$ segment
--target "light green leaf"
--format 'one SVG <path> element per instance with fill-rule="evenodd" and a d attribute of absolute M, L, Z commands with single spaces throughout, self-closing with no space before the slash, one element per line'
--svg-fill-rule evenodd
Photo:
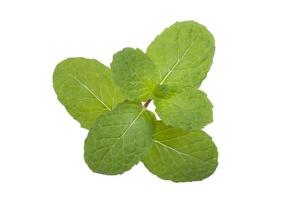
<path fill-rule="evenodd" d="M 209 177 L 215 170 L 218 164 L 217 158 L 218 158 L 217 148 L 209 136 L 204 132 L 200 130 L 196 131 L 185 131 L 164 125 L 162 122 L 158 121 L 154 133 L 154 144 L 149 152 L 143 160 L 143 162 L 147 169 L 154 174 L 163 179 L 170 180 L 177 182 L 197 181 Z"/>
<path fill-rule="evenodd" d="M 108 174 L 120 174 L 130 169 L 134 165 L 138 163 L 141 159 L 150 149 L 153 143 L 152 137 L 155 121 L 154 115 L 139 104 L 126 101 L 117 106 L 113 111 L 100 116 L 96 121 L 89 133 L 84 146 L 85 153 L 84 154 L 86 162 L 91 170 L 97 173 Z"/>
<path fill-rule="evenodd" d="M 211 103 L 204 92 L 195 89 L 191 89 L 180 93 L 175 92 L 169 94 L 163 98 L 155 98 L 154 103 L 156 107 L 156 111 L 159 116 L 164 123 L 168 125 L 186 130 L 199 130 L 205 126 L 213 121 L 213 116 L 212 107 L 213 107 Z"/>
<path fill-rule="evenodd" d="M 126 97 L 130 100 L 145 101 L 149 99 L 153 94 L 155 88 L 158 84 L 158 71 L 154 64 L 148 56 L 138 49 L 126 48 L 118 52 L 113 56 L 113 60 L 111 64 L 112 73 L 112 77 L 114 82 L 120 89 Z"/>
<path fill-rule="evenodd" d="M 98 116 L 111 110 L 124 99 L 119 92 L 113 88 L 110 70 L 98 61 L 93 59 L 79 58 L 69 58 L 58 64 L 53 75 L 53 85 L 59 101 L 65 106 L 70 115 L 72 115 L 76 120 L 80 122 L 81 126 L 89 129 L 95 121 Z"/>
<path fill-rule="evenodd" d="M 147 54 L 158 68 L 160 73 L 160 84 L 166 84 L 173 88 L 180 88 L 191 87 L 198 88 L 203 80 L 206 76 L 212 63 L 215 48 L 213 35 L 203 26 L 193 21 L 185 21 L 183 22 L 178 22 L 166 29 L 159 35 L 156 38 L 150 45 L 147 50 Z"/>

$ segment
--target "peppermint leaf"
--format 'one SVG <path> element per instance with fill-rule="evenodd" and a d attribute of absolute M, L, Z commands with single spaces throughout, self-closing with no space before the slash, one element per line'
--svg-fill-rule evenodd
<path fill-rule="evenodd" d="M 164 123 L 168 125 L 186 130 L 199 130 L 205 126 L 213 121 L 213 116 L 212 107 L 213 107 L 211 103 L 204 92 L 195 89 L 191 89 L 180 93 L 174 92 L 176 93 L 170 93 L 162 99 L 162 97 L 154 99 L 154 103 L 156 107 L 156 111 L 159 116 Z"/>
<path fill-rule="evenodd" d="M 113 57 L 113 61 L 111 64 L 112 73 L 112 77 L 114 82 L 126 96 L 129 100 L 145 101 L 151 97 L 155 88 L 158 84 L 158 71 L 151 59 L 139 49 L 126 48 L 121 51 L 117 52 Z"/>
<path fill-rule="evenodd" d="M 182 22 L 178 22 L 166 29 L 159 35 L 156 38 L 150 45 L 147 50 L 147 54 L 153 61 L 158 68 L 160 73 L 160 84 L 166 84 L 173 88 L 180 88 L 191 87 L 198 88 L 203 80 L 206 76 L 212 63 L 215 48 L 214 43 L 214 39 L 211 33 L 203 26 L 193 21 L 186 21 Z"/>
<path fill-rule="evenodd" d="M 154 134 L 154 144 L 150 151 L 143 160 L 143 162 L 147 169 L 154 174 L 163 179 L 170 180 L 177 182 L 198 181 L 208 177 L 214 172 L 218 164 L 217 160 L 218 156 L 217 149 L 210 136 L 209 136 L 204 132 L 199 130 L 197 131 L 185 131 L 168 126 L 159 121 L 156 126 Z"/>
<path fill-rule="evenodd" d="M 218 164 L 217 159 L 218 155 L 216 147 L 211 138 L 200 129 L 213 121 L 212 105 L 205 93 L 197 90 L 209 71 L 212 62 L 215 49 L 213 36 L 205 27 L 193 21 L 185 21 L 176 23 L 163 31 L 149 46 L 145 54 L 140 49 L 126 48 L 116 53 L 111 64 L 111 70 L 96 60 L 81 58 L 69 58 L 58 64 L 53 75 L 53 85 L 58 99 L 75 119 L 80 122 L 81 126 L 90 130 L 84 145 L 84 159 L 88 166 L 93 172 L 110 175 L 121 174 L 130 169 L 141 160 L 150 171 L 163 179 L 181 182 L 201 180 L 211 175 L 215 170 Z M 156 111 L 162 121 L 156 122 L 155 115 L 146 109 L 152 99 L 156 107 Z M 141 101 L 146 103 L 141 105 Z"/>
<path fill-rule="evenodd" d="M 89 129 L 95 121 L 98 116 L 111 110 L 119 103 L 123 101 L 122 95 L 115 89 L 113 87 L 111 79 L 111 73 L 109 69 L 96 60 L 83 58 L 69 58 L 58 64 L 53 75 L 53 86 L 59 100 L 66 108 L 70 115 L 71 115 L 78 121 L 79 121 L 82 127 Z"/>
<path fill-rule="evenodd" d="M 111 175 L 116 174 L 120 174 L 126 171 L 139 162 L 144 155 L 148 152 L 151 147 L 153 142 L 152 137 L 155 121 L 154 115 L 139 104 L 126 101 L 117 106 L 114 110 L 99 117 L 90 131 L 86 140 L 85 139 L 84 154 L 85 160 L 90 169 L 96 173 L 109 174 Z"/>

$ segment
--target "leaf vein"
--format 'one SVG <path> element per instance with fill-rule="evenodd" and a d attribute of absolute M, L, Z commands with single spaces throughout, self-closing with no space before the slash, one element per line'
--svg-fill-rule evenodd
<path fill-rule="evenodd" d="M 111 149 L 110 147 L 109 151 L 106 152 L 103 157 L 99 162 L 98 166 L 101 165 L 105 158 L 111 151 L 115 144 L 117 144 L 117 143 L 128 131 L 134 124 L 138 119 L 144 111 L 144 109 L 142 109 L 142 110 L 134 119 L 126 129 L 118 138 L 111 146 Z"/>
<path fill-rule="evenodd" d="M 112 110 L 97 96 L 92 90 L 79 80 L 75 77 L 71 76 L 76 82 L 84 88 L 93 96 L 101 103 L 110 111 Z"/>
<path fill-rule="evenodd" d="M 165 76 L 160 83 L 161 86 L 171 74 L 178 65 L 187 54 L 189 50 L 190 50 L 194 43 L 194 39 L 189 46 L 185 51 L 184 53 L 180 59 L 177 58 L 177 60 L 175 64 L 171 67 L 171 69 Z"/>

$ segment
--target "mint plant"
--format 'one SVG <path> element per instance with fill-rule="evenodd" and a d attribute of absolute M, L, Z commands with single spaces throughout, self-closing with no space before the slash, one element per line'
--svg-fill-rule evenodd
<path fill-rule="evenodd" d="M 217 149 L 210 136 L 201 130 L 213 120 L 212 105 L 206 94 L 198 89 L 205 78 L 211 66 L 215 49 L 214 39 L 211 33 L 203 26 L 193 21 L 185 21 L 176 23 L 166 29 L 150 44 L 145 53 L 139 49 L 126 48 L 114 54 L 110 69 L 95 59 L 79 58 L 69 58 L 59 63 L 56 68 L 53 75 L 53 85 L 59 101 L 63 104 L 70 115 L 80 123 L 82 128 L 87 128 L 89 132 L 84 144 L 84 159 L 90 169 L 94 172 L 109 175 L 121 174 L 128 170 L 141 161 L 149 171 L 163 179 L 178 182 L 184 182 L 201 180 L 211 175 L 215 170 L 218 164 L 217 159 L 218 155 Z M 152 100 L 160 120 L 156 119 L 154 114 L 146 108 Z"/>

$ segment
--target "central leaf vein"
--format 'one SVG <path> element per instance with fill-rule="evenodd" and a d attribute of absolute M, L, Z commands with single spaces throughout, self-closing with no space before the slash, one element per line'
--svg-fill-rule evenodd
<path fill-rule="evenodd" d="M 75 77 L 72 77 L 74 80 L 84 88 L 93 96 L 103 105 L 110 111 L 111 111 L 111 108 L 110 108 L 96 95 L 87 85 L 83 83 Z"/>
<path fill-rule="evenodd" d="M 162 80 L 160 83 L 161 86 L 171 74 L 178 65 L 187 54 L 190 49 L 192 46 L 194 42 L 195 41 L 192 41 L 188 48 L 187 48 L 181 58 L 177 58 L 177 60 L 175 64 L 171 67 L 171 69 Z"/>
<path fill-rule="evenodd" d="M 142 109 L 142 110 L 133 120 L 125 130 L 116 140 L 110 147 L 108 151 L 104 154 L 103 158 L 101 159 L 98 165 L 98 166 L 101 165 L 102 161 L 104 161 L 105 157 L 110 153 L 113 148 L 118 142 L 129 130 L 135 123 L 142 114 L 144 111 L 144 109 Z"/>
<path fill-rule="evenodd" d="M 189 157 L 194 157 L 190 155 L 183 152 L 177 150 L 159 141 L 155 140 L 154 141 L 154 142 L 162 146 L 167 149 L 172 149 L 170 150 L 174 151 L 179 154 L 182 155 Z"/>

